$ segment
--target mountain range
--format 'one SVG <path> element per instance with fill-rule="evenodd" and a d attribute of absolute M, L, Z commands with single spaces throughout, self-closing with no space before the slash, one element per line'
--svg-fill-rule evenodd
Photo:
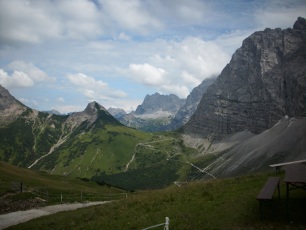
<path fill-rule="evenodd" d="M 90 102 L 84 111 L 63 115 L 40 112 L 27 107 L 13 97 L 7 90 L 0 86 L 0 160 L 16 165 L 68 176 L 90 178 L 97 181 L 111 183 L 130 189 L 158 188 L 169 185 L 175 181 L 188 181 L 198 179 L 207 179 L 239 175 L 246 173 L 268 170 L 269 164 L 292 160 L 306 159 L 306 19 L 298 18 L 293 27 L 284 30 L 278 29 L 267 29 L 254 33 L 243 41 L 242 46 L 233 55 L 231 60 L 218 77 L 205 80 L 193 90 L 187 100 L 183 100 L 174 95 L 147 95 L 144 101 L 135 112 L 121 116 L 125 121 L 121 123 L 102 106 L 96 102 Z M 132 126 L 142 122 L 142 126 L 154 131 L 179 129 L 175 132 L 153 133 L 145 132 L 126 126 L 124 122 Z M 151 119 L 156 119 L 159 114 L 163 119 L 153 125 Z"/>
<path fill-rule="evenodd" d="M 151 95 L 147 95 L 144 100 L 142 104 L 138 106 L 136 110 L 128 114 L 124 114 L 125 112 L 119 109 L 116 110 L 112 109 L 108 111 L 116 117 L 121 123 L 131 127 L 139 129 L 139 130 L 152 132 L 157 131 L 172 131 L 177 129 L 187 122 L 195 111 L 204 93 L 207 89 L 216 79 L 216 77 L 213 77 L 203 80 L 201 84 L 193 89 L 187 99 L 181 99 L 174 94 L 166 95 L 162 95 L 158 93 Z"/>

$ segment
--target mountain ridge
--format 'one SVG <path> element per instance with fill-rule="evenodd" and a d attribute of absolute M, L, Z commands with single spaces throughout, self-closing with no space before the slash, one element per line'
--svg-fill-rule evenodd
<path fill-rule="evenodd" d="M 182 107 L 186 100 L 180 98 L 174 94 L 167 95 L 163 95 L 158 93 L 155 93 L 151 95 L 146 95 L 141 105 L 138 106 L 136 110 L 122 116 L 118 119 L 122 124 L 144 131 L 164 131 L 168 129 L 168 125 L 170 124 L 172 119 L 176 114 L 178 110 Z"/>
<path fill-rule="evenodd" d="M 306 115 L 306 93 L 305 89 L 306 85 L 306 20 L 300 17 L 295 24 L 297 29 L 267 29 L 254 33 L 244 40 L 242 46 L 234 53 L 230 62 L 222 71 L 218 78 L 207 90 L 203 96 L 194 114 L 183 128 L 184 132 L 195 136 L 199 135 L 205 138 L 221 138 L 226 135 L 246 130 L 258 134 L 270 128 L 285 116 L 293 117 Z"/>

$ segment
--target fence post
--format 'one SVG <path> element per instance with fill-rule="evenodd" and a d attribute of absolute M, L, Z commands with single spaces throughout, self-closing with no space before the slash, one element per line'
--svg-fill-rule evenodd
<path fill-rule="evenodd" d="M 167 230 L 169 230 L 169 225 L 170 221 L 169 217 L 166 217 L 165 220 L 165 225 L 164 229 Z"/>
<path fill-rule="evenodd" d="M 20 193 L 24 192 L 23 191 L 23 185 L 21 181 L 20 188 Z"/>
<path fill-rule="evenodd" d="M 82 201 L 82 189 L 81 191 L 81 203 Z"/>
<path fill-rule="evenodd" d="M 62 198 L 63 200 L 62 192 L 61 194 L 61 204 L 62 202 Z"/>

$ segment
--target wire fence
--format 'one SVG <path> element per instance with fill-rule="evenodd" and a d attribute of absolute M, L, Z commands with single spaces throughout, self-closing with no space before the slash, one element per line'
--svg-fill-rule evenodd
<path fill-rule="evenodd" d="M 165 223 L 163 223 L 155 225 L 142 229 L 143 230 L 145 230 L 155 228 L 162 226 L 164 226 L 164 230 L 169 230 L 169 227 L 170 221 L 169 217 L 165 217 Z"/>
<path fill-rule="evenodd" d="M 45 202 L 51 203 L 68 202 L 66 203 L 75 202 L 100 201 L 106 201 L 120 199 L 128 198 L 131 194 L 131 193 L 123 191 L 123 192 L 108 190 L 110 191 L 93 192 L 86 190 L 68 190 L 52 189 L 44 187 L 40 187 L 32 188 L 27 186 L 21 182 L 17 181 L 12 181 L 7 184 L 7 191 L 17 194 L 20 193 L 20 194 L 25 193 L 30 193 L 37 198 Z"/>
<path fill-rule="evenodd" d="M 128 198 L 128 193 L 104 193 L 94 194 L 82 191 L 65 192 L 55 191 L 50 191 L 46 189 L 36 189 L 32 191 L 31 191 L 34 195 L 48 202 L 54 203 L 61 202 L 61 203 L 68 202 L 77 202 L 98 201 L 104 201 L 120 199 L 124 198 Z"/>

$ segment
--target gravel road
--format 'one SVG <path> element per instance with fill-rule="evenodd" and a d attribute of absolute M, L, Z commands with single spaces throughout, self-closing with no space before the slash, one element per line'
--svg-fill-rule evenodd
<path fill-rule="evenodd" d="M 52 214 L 63 211 L 68 211 L 77 209 L 90 206 L 104 204 L 109 202 L 111 201 L 105 201 L 103 202 L 97 202 L 79 203 L 67 204 L 63 204 L 48 206 L 40 208 L 23 211 L 19 211 L 6 214 L 2 215 L 0 215 L 0 229 L 4 229 L 8 227 L 22 223 L 38 217 Z"/>

